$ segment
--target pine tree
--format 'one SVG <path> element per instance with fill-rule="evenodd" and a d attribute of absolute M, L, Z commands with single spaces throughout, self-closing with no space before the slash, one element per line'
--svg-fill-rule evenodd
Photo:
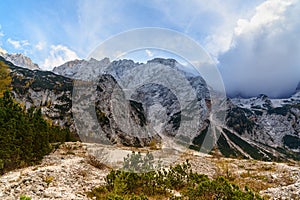
<path fill-rule="evenodd" d="M 0 99 L 0 174 L 19 167 L 23 167 L 37 163 L 47 154 L 51 152 L 51 147 L 50 142 L 63 142 L 69 139 L 71 140 L 69 130 L 49 125 L 46 120 L 43 119 L 42 113 L 40 108 L 31 108 L 27 110 L 21 108 L 21 107 L 12 97 L 9 91 L 6 91 Z"/>

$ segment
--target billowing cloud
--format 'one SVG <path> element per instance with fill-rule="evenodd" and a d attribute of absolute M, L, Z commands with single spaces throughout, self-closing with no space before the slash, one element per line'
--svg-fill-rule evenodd
<path fill-rule="evenodd" d="M 75 60 L 73 59 L 78 59 L 78 57 L 76 53 L 68 48 L 68 47 L 61 45 L 51 45 L 50 50 L 50 55 L 47 57 L 42 65 L 43 68 L 46 69 L 50 70 L 56 66 L 62 65 L 63 64 L 68 61 Z"/>
<path fill-rule="evenodd" d="M 288 95 L 295 91 L 297 84 L 300 80 L 300 44 L 299 40 L 300 30 L 300 22 L 297 17 L 300 12 L 300 3 L 296 0 L 268 0 L 256 7 L 254 15 L 249 19 L 238 19 L 230 49 L 219 57 L 221 71 L 227 91 L 231 95 L 240 94 L 246 96 L 254 96 L 262 93 L 274 97 Z"/>

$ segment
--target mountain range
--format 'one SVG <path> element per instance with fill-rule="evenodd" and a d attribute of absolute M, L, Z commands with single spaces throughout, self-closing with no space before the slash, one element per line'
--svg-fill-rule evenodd
<path fill-rule="evenodd" d="M 0 56 L 7 60 L 8 61 L 12 62 L 13 64 L 17 66 L 21 66 L 32 70 L 39 69 L 40 69 L 38 65 L 37 64 L 32 62 L 32 61 L 29 57 L 22 55 L 24 54 L 17 53 L 13 54 L 9 54 L 5 52 L 0 51 Z"/>
<path fill-rule="evenodd" d="M 116 112 L 110 104 L 115 100 L 115 88 L 132 87 L 122 80 L 122 76 L 131 77 L 132 82 L 136 84 L 145 81 L 143 75 L 134 70 L 144 64 L 128 60 L 110 61 L 107 57 L 99 61 L 94 59 L 86 60 L 74 60 L 54 68 L 53 71 L 43 71 L 28 58 L 20 54 L 1 54 L 0 59 L 10 67 L 12 79 L 13 92 L 14 98 L 26 108 L 35 107 L 41 107 L 45 118 L 55 125 L 69 127 L 71 131 L 81 133 L 81 140 L 96 142 L 108 142 L 112 144 L 122 144 L 128 146 L 148 146 L 154 141 L 160 144 L 166 138 L 162 136 L 175 137 L 185 119 L 189 117 L 182 112 L 181 97 L 177 97 L 171 89 L 158 84 L 149 84 L 142 85 L 132 92 L 129 100 L 120 104 L 121 108 L 127 108 L 126 113 L 129 117 L 132 126 L 123 127 L 116 119 Z M 205 141 L 206 136 L 212 133 L 208 130 L 211 124 L 216 124 L 216 134 L 218 139 L 214 141 L 216 145 L 211 153 L 218 154 L 229 157 L 252 158 L 262 160 L 273 160 L 300 159 L 300 82 L 294 93 L 290 98 L 282 99 L 271 99 L 264 95 L 245 99 L 237 97 L 225 100 L 227 105 L 225 122 L 223 124 L 213 123 L 209 117 L 211 102 L 209 91 L 204 79 L 200 76 L 185 71 L 183 66 L 174 59 L 155 58 L 147 62 L 145 66 L 166 66 L 182 75 L 195 92 L 197 101 L 195 105 L 187 102 L 187 107 L 199 111 L 201 117 L 194 128 L 198 134 L 191 137 L 187 134 L 187 139 L 191 140 L 189 148 L 199 150 Z M 76 96 L 82 98 L 82 102 L 76 103 Z M 163 70 L 158 68 L 157 74 L 164 74 Z M 91 87 L 95 88 L 92 94 L 87 89 Z M 122 114 L 124 110 L 120 110 L 118 114 Z M 77 90 L 73 90 L 75 85 Z M 89 104 L 92 99 L 93 104 Z M 93 80 L 92 84 L 89 80 Z"/>

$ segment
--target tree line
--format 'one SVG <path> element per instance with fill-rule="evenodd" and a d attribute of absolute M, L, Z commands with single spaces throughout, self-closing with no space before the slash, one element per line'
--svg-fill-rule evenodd
<path fill-rule="evenodd" d="M 47 123 L 43 116 L 40 108 L 35 108 L 33 107 L 27 110 L 21 107 L 13 98 L 9 90 L 10 89 L 11 79 L 8 66 L 1 62 L 0 63 L 0 175 L 10 170 L 39 163 L 43 157 L 51 152 L 52 148 L 51 143 L 69 141 L 72 139 L 69 130 L 70 129 L 53 126 Z"/>

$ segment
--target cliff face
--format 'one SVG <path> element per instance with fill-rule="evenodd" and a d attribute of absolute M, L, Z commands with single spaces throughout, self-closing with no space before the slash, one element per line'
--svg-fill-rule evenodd
<path fill-rule="evenodd" d="M 287 99 L 270 99 L 263 95 L 263 96 L 247 99 L 235 99 L 229 100 L 229 105 L 226 120 L 226 127 L 221 130 L 221 135 L 220 140 L 223 136 L 228 140 L 224 140 L 222 146 L 230 145 L 237 149 L 241 149 L 242 155 L 258 159 L 262 158 L 268 160 L 291 158 L 299 159 L 300 141 L 300 99 L 295 97 Z M 223 150 L 226 154 L 231 154 L 235 151 L 229 152 Z"/>
<path fill-rule="evenodd" d="M 89 71 L 102 71 L 102 73 L 93 76 L 98 78 L 90 86 L 86 78 L 91 78 L 84 74 L 81 78 L 77 69 L 83 69 L 82 63 L 69 66 L 63 65 L 53 70 L 57 73 L 68 71 L 65 75 L 76 79 L 75 84 L 76 94 L 75 98 L 83 102 L 76 102 L 76 112 L 85 114 L 75 116 L 78 120 L 79 124 L 85 124 L 80 127 L 89 127 L 80 129 L 83 134 L 87 130 L 91 130 L 93 136 L 84 135 L 85 139 L 92 140 L 92 137 L 102 138 L 107 138 L 110 142 L 133 146 L 143 146 L 147 145 L 153 140 L 160 142 L 159 134 L 175 136 L 182 121 L 181 119 L 190 117 L 181 112 L 183 106 L 190 109 L 194 109 L 200 112 L 199 126 L 194 129 L 202 129 L 208 116 L 208 110 L 206 102 L 209 101 L 209 93 L 205 81 L 199 76 L 192 76 L 189 74 L 183 74 L 187 81 L 186 83 L 195 93 L 195 102 L 186 101 L 184 105 L 182 103 L 188 94 L 183 85 L 177 80 L 176 86 L 182 91 L 181 96 L 177 96 L 166 86 L 175 80 L 172 76 L 162 84 L 151 83 L 153 79 L 158 80 L 163 80 L 158 76 L 168 75 L 164 68 L 171 67 L 172 73 L 181 74 L 179 63 L 174 60 L 169 59 L 156 59 L 144 65 L 128 60 L 123 60 L 111 62 L 107 66 L 107 58 L 101 61 L 92 61 L 95 65 L 88 65 L 84 68 L 86 73 L 90 75 Z M 84 112 L 89 110 L 88 105 L 92 100 L 96 105 L 96 114 L 99 121 L 95 121 L 95 115 L 92 108 L 89 112 Z M 140 70 L 141 67 L 147 70 Z M 90 90 L 93 86 L 95 89 Z"/>
<path fill-rule="evenodd" d="M 156 132 L 149 125 L 149 121 L 147 120 L 145 111 L 141 103 L 133 100 L 127 101 L 118 101 L 117 107 L 113 106 L 113 102 L 124 96 L 120 87 L 114 78 L 110 75 L 101 75 L 96 83 L 81 81 L 75 82 L 75 93 L 73 97 L 73 114 L 79 134 L 83 141 L 94 142 L 98 142 L 106 144 L 122 144 L 128 146 L 148 146 L 152 139 L 160 140 L 160 138 Z M 118 95 L 114 93 L 117 89 L 120 93 Z M 90 89 L 95 87 L 95 90 Z"/>

